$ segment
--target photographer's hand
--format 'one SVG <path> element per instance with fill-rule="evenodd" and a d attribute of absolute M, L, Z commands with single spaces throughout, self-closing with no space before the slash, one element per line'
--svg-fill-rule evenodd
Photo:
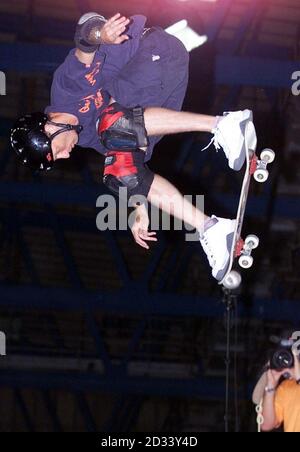
<path fill-rule="evenodd" d="M 274 389 L 274 391 L 277 387 L 280 379 L 286 372 L 286 370 L 280 372 L 270 369 L 269 370 L 267 373 L 267 385 L 269 389 Z"/>

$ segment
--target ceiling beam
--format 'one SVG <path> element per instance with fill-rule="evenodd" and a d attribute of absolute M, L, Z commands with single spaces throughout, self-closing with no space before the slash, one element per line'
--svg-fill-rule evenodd
<path fill-rule="evenodd" d="M 214 297 L 190 295 L 180 295 L 168 292 L 156 293 L 149 293 L 146 288 L 133 283 L 125 288 L 114 292 L 101 293 L 63 288 L 40 287 L 21 285 L 0 285 L 0 308 L 21 309 L 31 309 L 65 311 L 83 311 L 88 303 L 92 311 L 106 312 L 111 314 L 142 315 L 180 316 L 195 317 L 222 317 L 225 309 L 221 302 L 222 298 L 222 291 Z M 238 306 L 238 315 L 245 318 L 255 318 L 269 320 L 300 322 L 300 310 L 295 308 L 299 304 L 294 300 L 280 300 L 273 298 L 257 298 L 251 300 L 251 304 L 240 302 Z"/>

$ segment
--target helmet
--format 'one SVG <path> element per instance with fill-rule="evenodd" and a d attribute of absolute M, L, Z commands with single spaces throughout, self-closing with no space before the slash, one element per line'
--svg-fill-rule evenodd
<path fill-rule="evenodd" d="M 11 143 L 12 147 L 24 165 L 28 166 L 35 170 L 43 171 L 52 169 L 54 161 L 51 145 L 51 139 L 45 134 L 44 127 L 49 118 L 42 113 L 35 113 L 33 114 L 27 115 L 18 119 L 11 131 Z"/>
<path fill-rule="evenodd" d="M 11 131 L 11 143 L 12 147 L 24 165 L 29 167 L 34 170 L 39 171 L 48 171 L 52 169 L 54 162 L 54 158 L 51 145 L 54 138 L 61 133 L 72 130 L 74 130 L 79 134 L 82 130 L 82 126 L 74 126 L 66 124 L 61 124 L 50 121 L 47 115 L 40 113 L 32 113 L 18 119 Z M 59 130 L 49 137 L 45 132 L 44 127 L 47 122 L 61 128 Z"/>

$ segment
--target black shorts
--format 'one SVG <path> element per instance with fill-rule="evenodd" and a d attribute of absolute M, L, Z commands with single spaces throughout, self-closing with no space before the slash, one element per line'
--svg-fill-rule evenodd
<path fill-rule="evenodd" d="M 125 107 L 132 108 L 139 105 L 145 108 L 150 107 L 158 107 L 181 111 L 188 84 L 189 72 L 189 54 L 181 42 L 161 29 L 158 28 L 141 39 L 139 49 L 132 59 L 122 70 L 118 77 L 112 81 L 109 86 L 109 93 L 115 100 Z M 150 144 L 144 161 L 150 160 L 155 144 L 163 137 L 150 137 Z"/>

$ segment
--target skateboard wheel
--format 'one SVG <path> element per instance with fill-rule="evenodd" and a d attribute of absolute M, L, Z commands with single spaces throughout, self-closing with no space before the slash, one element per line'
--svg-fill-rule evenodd
<path fill-rule="evenodd" d="M 268 170 L 262 169 L 257 169 L 254 174 L 254 178 L 257 182 L 262 183 L 266 182 L 267 181 L 269 177 L 269 173 Z"/>
<path fill-rule="evenodd" d="M 239 263 L 240 267 L 245 268 L 243 269 L 248 269 L 252 267 L 254 260 L 252 256 L 241 256 L 239 259 Z"/>
<path fill-rule="evenodd" d="M 241 285 L 242 281 L 241 274 L 236 271 L 231 271 L 225 278 L 223 282 L 223 286 L 227 289 L 231 290 L 235 290 L 236 289 Z"/>
<path fill-rule="evenodd" d="M 252 249 L 254 249 L 258 248 L 260 240 L 259 239 L 256 235 L 250 235 L 246 238 L 245 243 L 245 245 Z"/>
<path fill-rule="evenodd" d="M 260 156 L 261 160 L 269 164 L 273 163 L 275 159 L 276 155 L 274 151 L 270 149 L 266 149 L 262 151 Z"/>

